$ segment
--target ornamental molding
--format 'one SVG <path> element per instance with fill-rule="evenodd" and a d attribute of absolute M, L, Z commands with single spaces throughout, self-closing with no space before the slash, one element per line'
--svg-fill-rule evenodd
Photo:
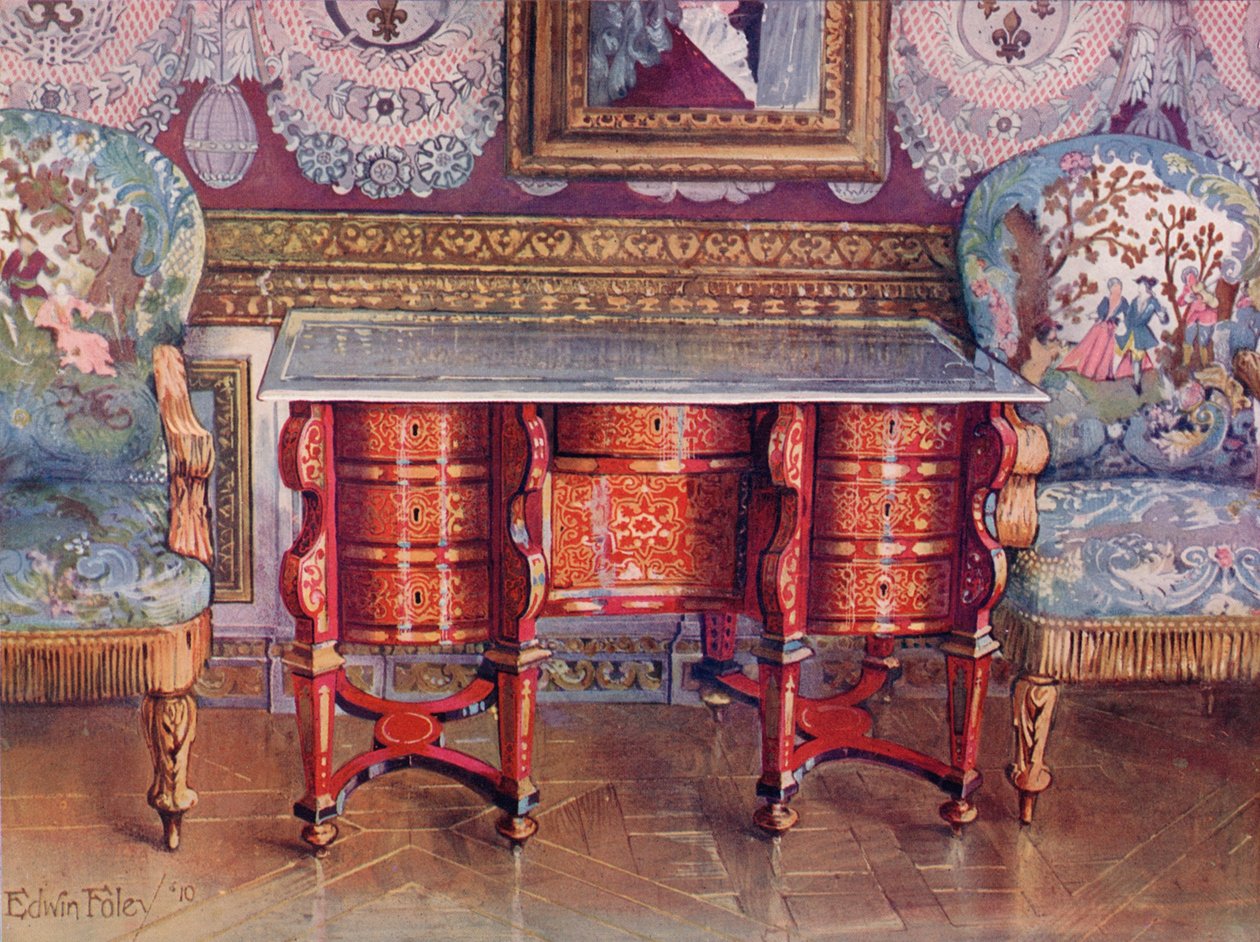
<path fill-rule="evenodd" d="M 278 325 L 291 306 L 548 313 L 702 314 L 712 316 L 929 316 L 962 331 L 953 229 L 948 226 L 493 216 L 406 215 L 209 211 L 207 216 L 207 263 L 191 318 L 194 325 Z"/>

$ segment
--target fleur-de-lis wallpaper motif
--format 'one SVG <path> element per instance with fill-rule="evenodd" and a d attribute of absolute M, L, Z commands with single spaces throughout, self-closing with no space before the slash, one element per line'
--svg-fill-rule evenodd
<path fill-rule="evenodd" d="M 1012 8 L 1003 19 L 1001 28 L 994 31 L 992 35 L 993 44 L 997 47 L 998 55 L 1009 63 L 1015 60 L 1024 58 L 1025 50 L 1030 43 L 1032 38 L 1029 32 L 1021 28 L 1023 21 L 1016 10 Z"/>
<path fill-rule="evenodd" d="M 377 0 L 378 9 L 371 10 L 366 15 L 368 20 L 375 24 L 373 31 L 373 36 L 378 37 L 387 42 L 396 38 L 399 34 L 398 27 L 409 19 L 406 10 L 397 10 L 397 0 Z"/>
<path fill-rule="evenodd" d="M 1030 11 L 1040 19 L 1044 20 L 1057 12 L 1051 0 L 1033 0 Z M 1001 4 L 1001 0 L 978 0 L 976 7 L 982 11 L 987 20 L 995 13 L 999 11 Z M 1018 22 L 1019 17 L 1015 15 Z"/>
<path fill-rule="evenodd" d="M 27 9 L 19 9 L 16 14 L 28 28 L 38 31 L 46 30 L 50 26 L 56 26 L 67 34 L 84 21 L 84 12 L 73 5 L 73 0 L 27 0 Z M 36 10 L 38 18 L 31 16 Z M 62 6 L 66 7 L 65 11 L 59 10 Z M 67 15 L 63 19 L 63 12 Z"/>

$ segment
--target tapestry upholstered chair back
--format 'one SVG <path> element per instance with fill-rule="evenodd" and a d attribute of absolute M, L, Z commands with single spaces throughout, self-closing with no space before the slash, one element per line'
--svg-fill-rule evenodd
<path fill-rule="evenodd" d="M 959 261 L 969 322 L 979 344 L 1049 393 L 1048 404 L 1020 408 L 1021 416 L 1045 429 L 1051 454 L 1037 491 L 1038 531 L 1033 547 L 1013 552 L 1006 595 L 994 618 L 1022 675 L 1016 683 L 1017 756 L 1010 774 L 1023 794 L 1022 815 L 1030 821 L 1036 794 L 1050 784 L 1043 753 L 1059 681 L 1194 681 L 1205 685 L 1252 678 L 1260 671 L 1260 515 L 1257 475 L 1257 398 L 1260 388 L 1260 201 L 1245 177 L 1218 162 L 1169 144 L 1145 138 L 1105 135 L 1056 143 L 1009 161 L 988 174 L 967 202 L 959 243 Z"/>
<path fill-rule="evenodd" d="M 209 646 L 210 554 L 204 487 L 212 460 L 210 438 L 193 419 L 179 346 L 203 262 L 205 235 L 200 209 L 188 181 L 167 158 L 127 133 L 41 112 L 0 110 L 0 633 L 3 661 L 2 695 L 8 702 L 59 702 L 145 694 L 145 718 L 160 726 L 179 711 L 187 728 L 194 705 L 188 691 Z M 156 780 L 149 800 L 168 820 L 168 840 L 177 840 L 178 818 L 192 793 Z"/>

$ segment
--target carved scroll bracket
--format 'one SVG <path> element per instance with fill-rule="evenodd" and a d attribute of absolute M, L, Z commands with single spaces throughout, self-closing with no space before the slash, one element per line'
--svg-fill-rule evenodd
<path fill-rule="evenodd" d="M 335 640 L 336 591 L 333 508 L 335 504 L 331 469 L 332 411 L 330 406 L 297 402 L 291 406 L 291 413 L 282 430 L 279 451 L 281 477 L 286 486 L 300 493 L 302 498 L 302 525 L 293 546 L 284 554 L 281 565 L 281 595 L 286 607 L 296 620 L 297 640 L 310 644 Z"/>
<path fill-rule="evenodd" d="M 1037 533 L 1036 478 L 1047 464 L 1049 457 L 1048 437 L 1041 427 L 1023 420 L 1012 404 L 1003 407 L 1003 418 L 1010 427 L 1016 438 L 1014 463 L 1006 481 L 999 492 L 994 517 L 997 538 L 1002 545 L 1009 548 L 1026 548 L 1032 545 Z"/>

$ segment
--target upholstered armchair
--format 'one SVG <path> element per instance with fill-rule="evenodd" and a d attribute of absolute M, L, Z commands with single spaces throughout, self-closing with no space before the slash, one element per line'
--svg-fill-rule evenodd
<path fill-rule="evenodd" d="M 155 150 L 123 132 L 39 112 L 0 110 L 0 522 L 0 696 L 8 703 L 58 703 L 142 696 L 141 722 L 155 771 L 147 799 L 163 819 L 167 847 L 178 847 L 181 816 L 197 801 L 187 782 L 189 750 L 196 730 L 196 705 L 190 689 L 209 650 L 211 582 L 206 483 L 212 464 L 211 438 L 193 417 L 179 344 L 204 258 L 204 226 L 193 191 L 177 168 Z"/>
<path fill-rule="evenodd" d="M 1037 484 L 1038 533 L 1030 548 L 1012 551 L 1005 598 L 993 617 L 1006 654 L 1019 668 L 1013 692 L 1016 756 L 1007 774 L 1020 793 L 1020 819 L 1030 823 L 1037 795 L 1051 784 L 1045 750 L 1061 682 L 1185 682 L 1203 685 L 1209 710 L 1214 684 L 1254 679 L 1260 671 L 1260 495 L 1257 478 L 1257 397 L 1260 392 L 1260 204 L 1245 178 L 1215 161 L 1158 141 L 1125 136 L 1094 136 L 1058 143 L 1007 162 L 987 175 L 967 203 L 958 247 L 968 319 L 979 343 L 1051 395 L 1048 405 L 1020 408 L 1023 418 L 1045 429 L 1050 459 Z"/>

